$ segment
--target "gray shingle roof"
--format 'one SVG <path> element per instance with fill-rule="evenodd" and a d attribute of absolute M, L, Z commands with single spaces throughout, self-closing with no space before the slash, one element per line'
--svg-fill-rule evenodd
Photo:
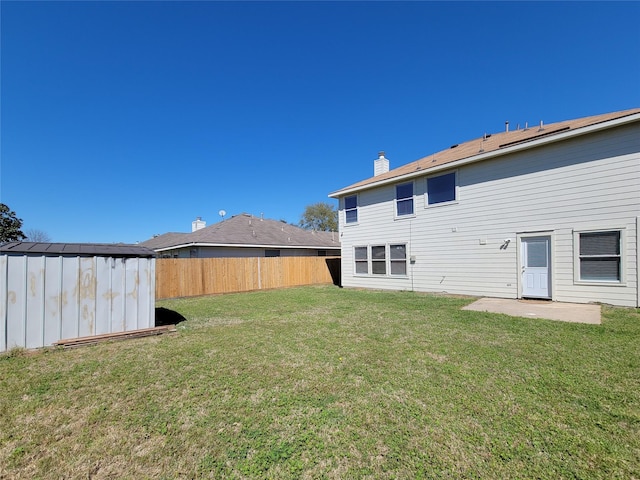
<path fill-rule="evenodd" d="M 140 243 L 140 245 L 156 250 L 162 250 L 180 246 L 231 246 L 274 247 L 284 248 L 289 247 L 302 247 L 323 249 L 332 248 L 336 249 L 340 248 L 338 233 L 334 232 L 316 232 L 304 229 L 275 220 L 257 218 L 249 214 L 243 213 L 191 233 L 166 233 Z"/>
<path fill-rule="evenodd" d="M 55 255 L 92 256 L 127 257 L 155 257 L 155 252 L 148 248 L 136 245 L 120 244 L 69 243 L 50 243 L 28 242 L 10 242 L 0 246 L 0 253 L 7 254 L 32 254 Z"/>

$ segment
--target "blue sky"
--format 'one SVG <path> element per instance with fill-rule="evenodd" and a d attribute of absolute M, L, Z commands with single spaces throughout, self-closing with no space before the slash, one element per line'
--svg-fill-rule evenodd
<path fill-rule="evenodd" d="M 188 231 L 196 215 L 211 224 L 220 221 L 219 210 L 225 209 L 228 216 L 245 212 L 297 224 L 306 206 L 321 201 L 338 206 L 327 194 L 373 175 L 373 161 L 383 149 L 393 168 L 458 143 L 505 129 L 503 124 L 545 123 L 640 107 L 640 2 L 214 2 L 1 2 L 1 134 L 0 201 L 9 205 L 23 221 L 23 230 L 40 229 L 59 242 L 137 242 L 168 231 Z"/>

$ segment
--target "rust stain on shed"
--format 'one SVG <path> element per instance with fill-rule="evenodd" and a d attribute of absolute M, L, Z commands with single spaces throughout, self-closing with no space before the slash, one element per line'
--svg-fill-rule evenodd
<path fill-rule="evenodd" d="M 134 299 L 138 299 L 138 290 L 140 281 L 139 278 L 139 272 L 135 270 L 134 277 L 134 284 L 133 288 L 127 295 Z"/>
<path fill-rule="evenodd" d="M 89 268 L 83 269 L 82 270 L 81 276 L 79 284 L 79 295 L 80 299 L 88 299 L 95 300 L 97 284 L 97 281 L 95 273 L 95 266 L 92 260 L 90 258 L 89 261 L 83 261 L 84 264 L 89 264 Z"/>
<path fill-rule="evenodd" d="M 35 297 L 37 293 L 37 280 L 36 276 L 33 272 L 29 272 L 29 288 L 31 295 L 31 296 Z"/>
<path fill-rule="evenodd" d="M 114 291 L 113 289 L 109 289 L 108 291 L 103 294 L 102 293 L 102 298 L 106 300 L 112 301 L 120 295 L 120 292 Z"/>

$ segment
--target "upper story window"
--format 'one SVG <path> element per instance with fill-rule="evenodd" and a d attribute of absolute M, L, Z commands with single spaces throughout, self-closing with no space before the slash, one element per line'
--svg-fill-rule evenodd
<path fill-rule="evenodd" d="M 413 187 L 413 182 L 402 184 L 396 186 L 396 212 L 397 216 L 412 215 L 414 212 Z"/>
<path fill-rule="evenodd" d="M 265 250 L 265 257 L 280 257 L 281 255 L 281 254 L 280 250 Z"/>
<path fill-rule="evenodd" d="M 357 208 L 358 206 L 357 195 L 354 195 L 345 197 L 345 223 L 356 223 L 358 220 L 358 212 Z"/>
<path fill-rule="evenodd" d="M 583 232 L 576 233 L 578 242 L 578 280 L 584 282 L 605 282 L 622 283 L 622 254 L 621 241 L 622 237 L 620 229 L 613 231 Z"/>
<path fill-rule="evenodd" d="M 457 201 L 457 183 L 456 172 L 453 172 L 427 178 L 427 189 L 426 196 L 427 198 L 426 205 L 432 205 Z"/>

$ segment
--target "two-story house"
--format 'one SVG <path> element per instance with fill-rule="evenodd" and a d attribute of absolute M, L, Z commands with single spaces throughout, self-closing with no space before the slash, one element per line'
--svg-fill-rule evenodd
<path fill-rule="evenodd" d="M 543 124 L 488 134 L 391 170 L 383 152 L 374 163 L 374 176 L 328 195 L 339 200 L 339 229 L 342 254 L 342 286 L 421 291 L 508 298 L 534 298 L 577 303 L 598 302 L 623 306 L 640 306 L 638 282 L 640 239 L 638 232 L 640 220 L 640 108 L 549 124 Z"/>

